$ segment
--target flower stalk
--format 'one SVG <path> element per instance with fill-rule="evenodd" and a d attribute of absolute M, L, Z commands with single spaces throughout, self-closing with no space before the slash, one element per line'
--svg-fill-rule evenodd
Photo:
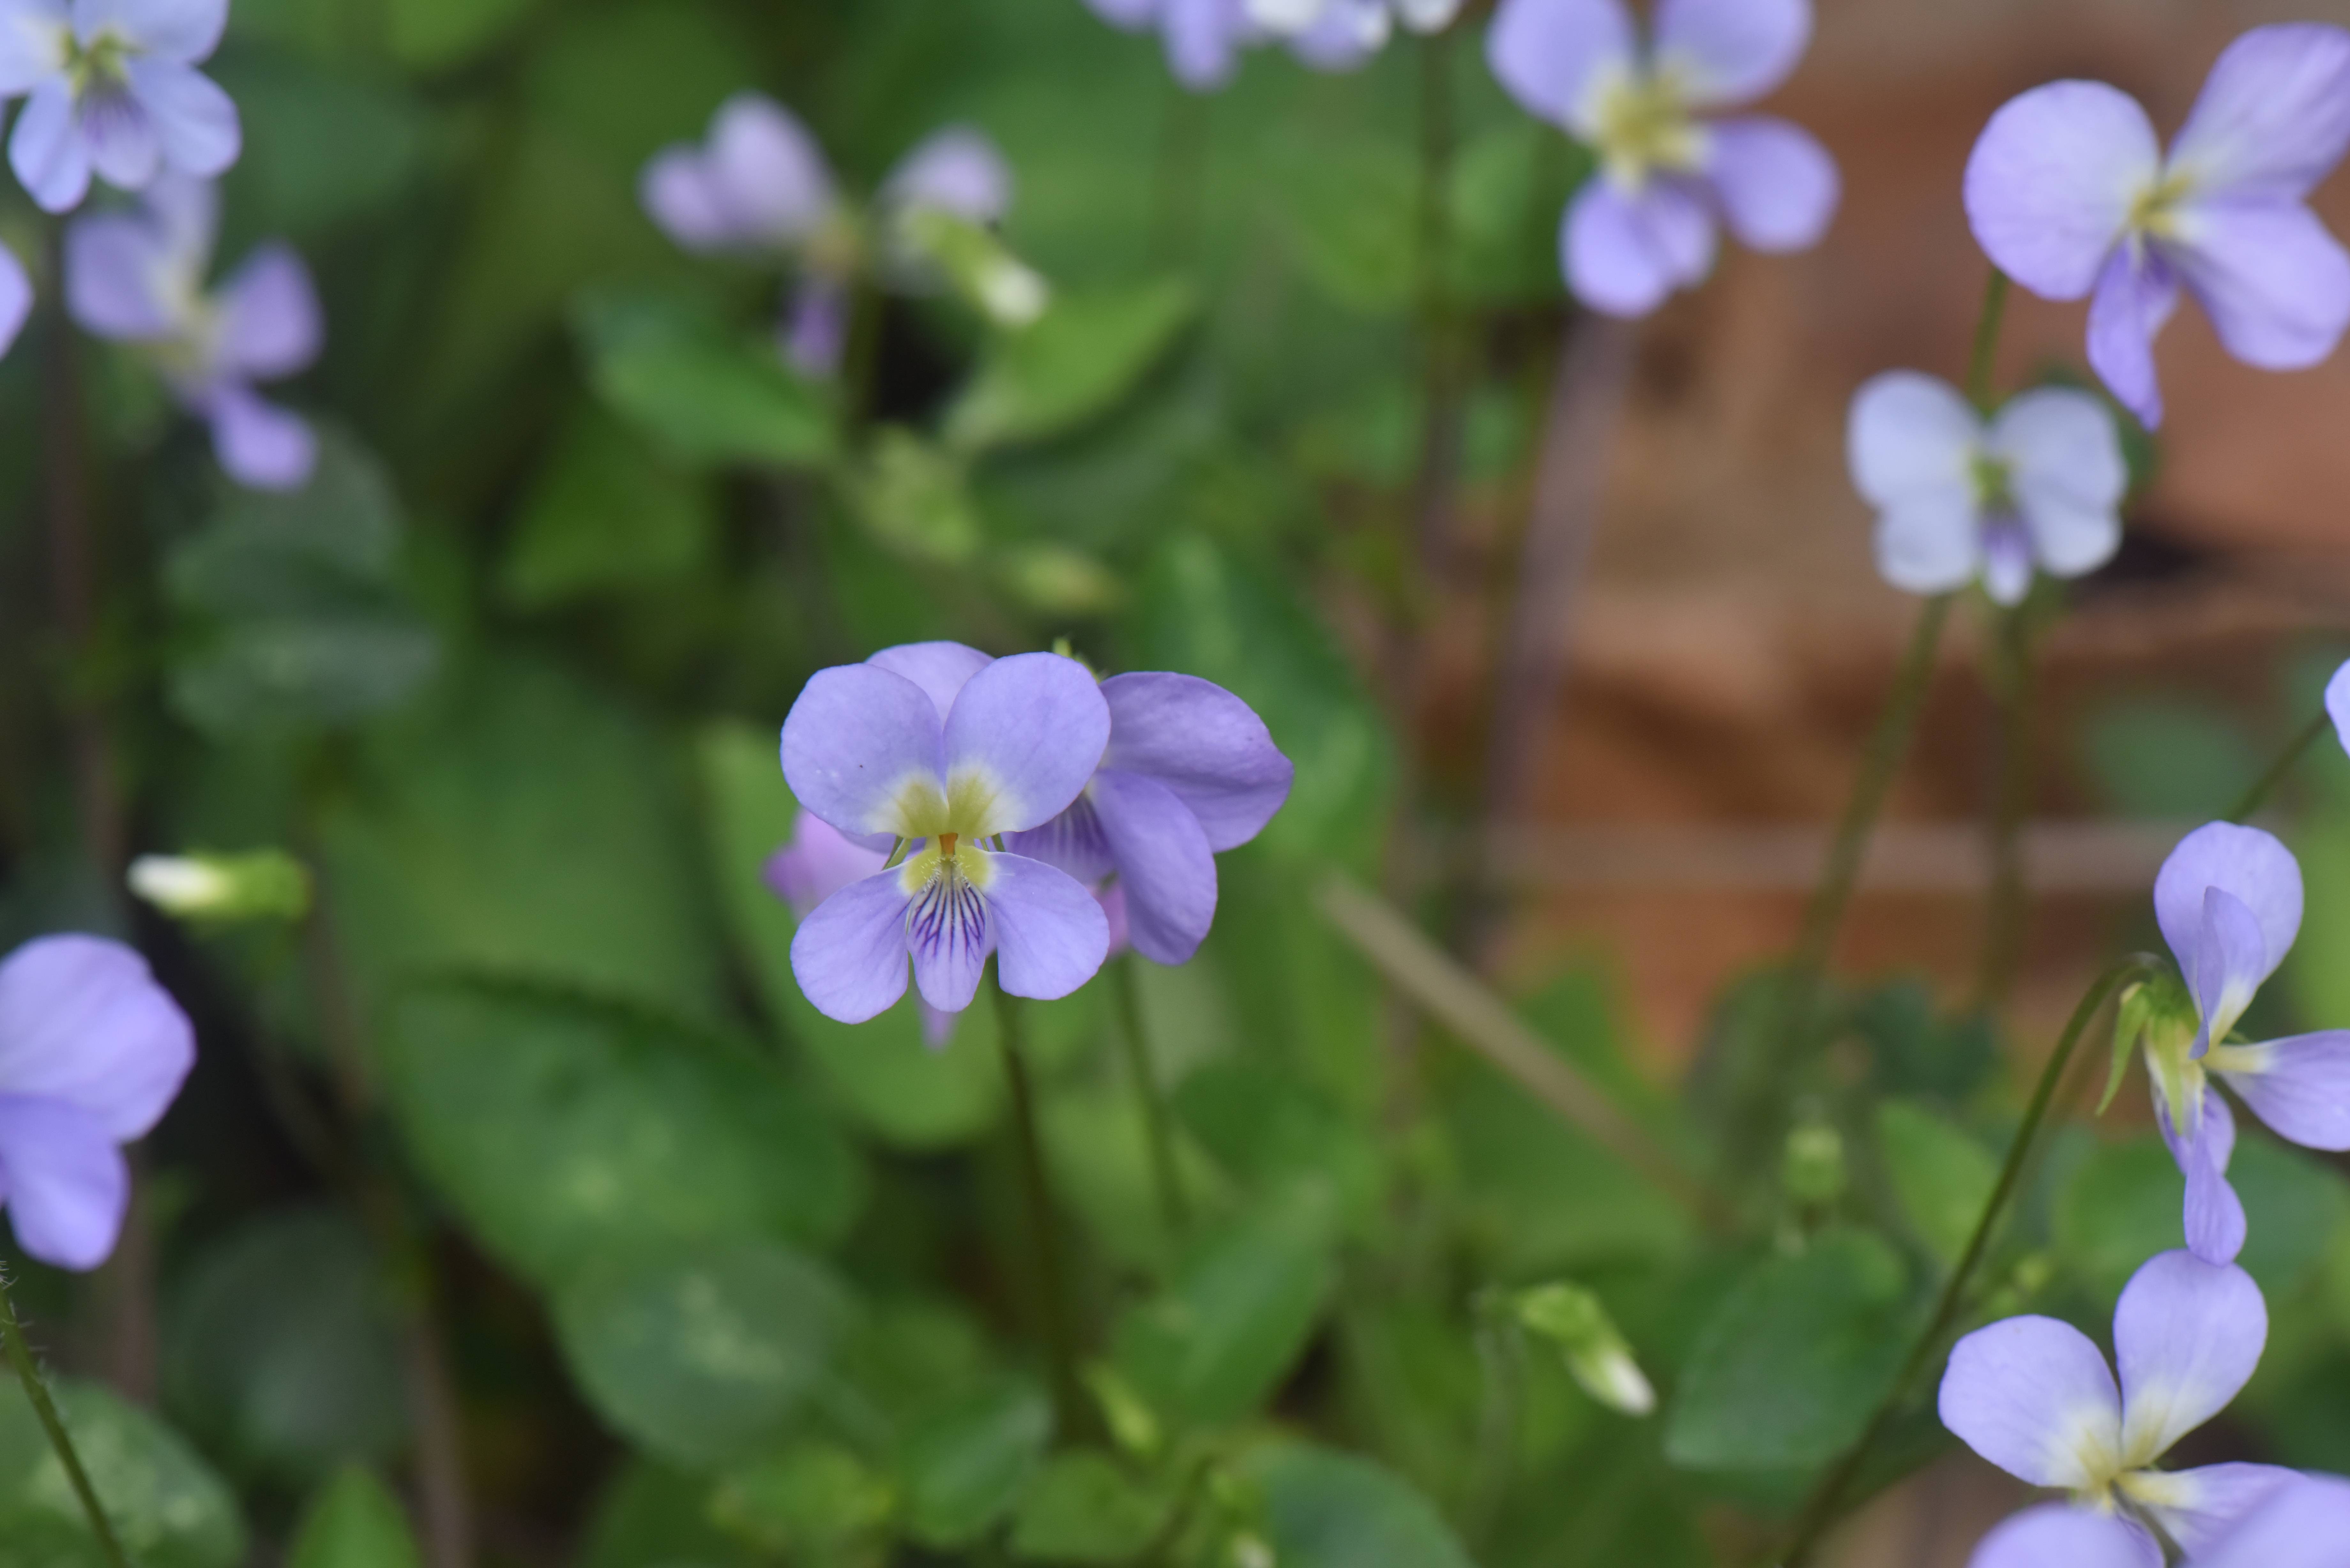
<path fill-rule="evenodd" d="M 1177 1158 L 1169 1108 L 1153 1066 L 1145 1029 L 1137 973 L 1141 959 L 1130 955 L 1113 966 L 1112 984 L 1119 1014 L 1120 1036 L 1143 1116 L 1147 1144 L 1159 1202 L 1170 1239 L 1180 1242 L 1189 1230 L 1191 1215 Z"/>
<path fill-rule="evenodd" d="M 1020 1177 L 1033 1232 L 1040 1326 L 1046 1354 L 1057 1428 L 1065 1437 L 1090 1429 L 1091 1409 L 1080 1374 L 1057 1222 L 1045 1167 L 1032 1076 L 1026 1058 L 1024 1023 L 1017 1000 L 997 984 L 992 986 L 1000 1026 L 1000 1044 L 1014 1118 Z"/>
<path fill-rule="evenodd" d="M 110 1568 L 131 1568 L 130 1563 L 99 1498 L 90 1479 L 30 1352 L 4 1276 L 0 1273 L 0 1341 L 65 1471 Z"/>
<path fill-rule="evenodd" d="M 2263 774 L 2239 798 L 2225 815 L 2224 820 L 2240 825 L 2245 824 L 2261 810 L 2276 789 L 2320 739 L 2334 729 L 2332 716 L 2322 707 L 2310 722 L 2289 742 Z"/>
<path fill-rule="evenodd" d="M 2036 681 L 2027 607 L 2019 606 L 2002 614 L 1998 627 L 1999 762 L 1989 832 L 1991 878 L 1977 992 L 1977 1010 L 1990 1015 L 2003 1007 L 2013 982 L 2028 919 L 2028 898 L 2022 849 L 2022 830 L 2032 794 L 2032 735 Z"/>

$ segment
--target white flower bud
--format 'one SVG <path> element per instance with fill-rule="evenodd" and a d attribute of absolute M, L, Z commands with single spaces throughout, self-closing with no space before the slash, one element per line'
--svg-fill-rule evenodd
<path fill-rule="evenodd" d="M 1568 1283 L 1555 1282 L 1529 1289 L 1517 1294 L 1513 1308 L 1519 1324 L 1528 1332 L 1560 1345 L 1569 1373 L 1587 1394 L 1606 1406 L 1629 1416 L 1644 1417 L 1655 1411 L 1656 1392 L 1632 1355 L 1630 1348 L 1594 1293 Z"/>
<path fill-rule="evenodd" d="M 216 863 L 199 857 L 148 856 L 136 858 L 127 871 L 130 891 L 169 915 L 182 918 L 212 914 L 224 908 L 234 893 L 231 879 Z"/>

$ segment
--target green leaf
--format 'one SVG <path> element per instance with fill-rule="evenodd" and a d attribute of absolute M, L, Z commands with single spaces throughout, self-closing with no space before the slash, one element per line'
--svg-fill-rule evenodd
<path fill-rule="evenodd" d="M 95 1384 L 63 1382 L 52 1386 L 60 1414 L 122 1545 L 140 1568 L 232 1568 L 245 1556 L 245 1531 L 234 1496 L 180 1436 L 155 1417 Z M 67 1476 L 22 1389 L 11 1387 L 0 1401 L 0 1564 L 7 1568 L 105 1568 L 105 1561 Z"/>
<path fill-rule="evenodd" d="M 655 1455 L 692 1467 L 739 1459 L 776 1438 L 827 1379 L 830 1355 L 852 1313 L 847 1292 L 824 1266 L 780 1246 L 747 1243 L 627 1268 L 616 1267 L 584 1273 L 556 1293 L 554 1314 L 565 1354 L 589 1401 L 612 1427 Z"/>
<path fill-rule="evenodd" d="M 868 454 L 848 482 L 848 491 L 865 527 L 886 548 L 910 560 L 951 566 L 966 563 L 982 548 L 981 524 L 970 496 L 962 460 L 901 427 L 888 427 L 875 434 Z"/>
<path fill-rule="evenodd" d="M 1877 1116 L 1878 1137 L 1897 1196 L 1918 1236 L 1945 1265 L 1954 1265 L 1970 1242 L 1998 1178 L 1998 1161 L 1973 1137 L 1914 1103 L 1894 1100 L 1880 1105 Z"/>
<path fill-rule="evenodd" d="M 950 444 L 967 452 L 1045 440 L 1073 431 L 1112 409 L 1166 352 L 1194 315 L 1198 304 L 1190 286 L 1179 280 L 1164 279 L 1114 291 L 1071 292 L 1059 296 L 1035 325 L 997 337 L 972 381 L 949 410 L 945 428 Z"/>
<path fill-rule="evenodd" d="M 1301 1185 L 1321 1189 L 1340 1212 L 1357 1221 L 1368 1220 L 1379 1197 L 1382 1171 L 1378 1148 L 1367 1131 L 1277 1064 L 1251 1054 L 1210 1063 L 1187 1075 L 1175 1095 L 1175 1108 L 1183 1125 L 1232 1177 L 1253 1192 L 1269 1193 Z"/>
<path fill-rule="evenodd" d="M 495 42 L 528 15 L 540 0 L 384 0 L 384 15 L 391 53 L 401 64 L 418 70 L 437 70 L 461 65 Z"/>
<path fill-rule="evenodd" d="M 386 1049 L 393 1099 L 415 1158 L 483 1243 L 508 1265 L 542 1282 L 557 1282 L 582 1269 L 692 1242 L 764 1238 L 820 1246 L 840 1236 L 862 1200 L 863 1171 L 833 1127 L 768 1064 L 738 1049 L 629 1009 L 561 994 L 449 984 L 419 991 L 400 1004 Z"/>
<path fill-rule="evenodd" d="M 905 1489 L 907 1527 L 916 1542 L 944 1551 L 969 1544 L 1008 1513 L 1042 1457 L 1054 1428 L 1052 1407 L 1041 1390 L 1024 1380 L 1006 1379 L 946 1410 L 911 1434 L 902 1449 L 899 1467 Z"/>
<path fill-rule="evenodd" d="M 2095 711 L 2082 728 L 2080 744 L 2092 778 L 2114 808 L 2126 816 L 2201 820 L 2223 811 L 2259 774 L 2262 755 L 2238 719 L 2218 704 L 2174 698 L 2137 698 L 2115 701 Z"/>
<path fill-rule="evenodd" d="M 1305 275 L 1333 302 L 1349 310 L 1374 317 L 1398 316 L 1410 305 L 1419 276 L 1417 173 L 1410 152 L 1401 144 L 1365 139 L 1348 145 L 1335 156 L 1318 156 L 1294 172 L 1278 193 L 1278 218 Z"/>
<path fill-rule="evenodd" d="M 298 1526 L 287 1557 L 287 1568 L 421 1568 L 421 1557 L 400 1504 L 379 1479 L 365 1468 L 350 1467 L 338 1474 L 316 1493 Z"/>
<path fill-rule="evenodd" d="M 1588 151 L 1547 124 L 1519 119 L 1483 132 L 1463 145 L 1456 157 L 1450 192 L 1455 234 L 1452 253 L 1456 286 L 1487 306 L 1538 304 L 1555 296 L 1559 285 L 1559 217 L 1593 164 Z"/>
<path fill-rule="evenodd" d="M 1430 1501 L 1404 1481 L 1371 1460 L 1300 1443 L 1259 1449 L 1242 1468 L 1263 1490 L 1274 1559 L 1286 1568 L 1471 1568 L 1471 1558 Z"/>
<path fill-rule="evenodd" d="M 244 231 L 307 239 L 382 210 L 408 190 L 424 164 L 433 124 L 422 104 L 395 86 L 359 71 L 328 73 L 281 51 L 228 50 L 205 67 L 236 102 L 244 131 L 242 155 L 226 179 L 228 213 Z M 236 23 L 244 24 L 246 5 L 239 5 Z"/>
<path fill-rule="evenodd" d="M 201 1253 L 167 1304 L 164 1336 L 166 1399 L 175 1417 L 239 1465 L 283 1481 L 309 1486 L 348 1461 L 385 1461 L 396 1456 L 407 1438 L 408 1419 L 396 1334 L 382 1272 L 365 1237 L 347 1216 L 330 1208 L 307 1208 L 252 1220 Z"/>
<path fill-rule="evenodd" d="M 711 1519 L 711 1491 L 709 1480 L 639 1458 L 624 1462 L 603 1490 L 584 1529 L 576 1561 L 578 1568 L 764 1568 L 772 1559 L 722 1531 Z"/>
<path fill-rule="evenodd" d="M 1166 1530 L 1179 1498 L 1170 1487 L 1141 1482 L 1105 1454 L 1088 1449 L 1058 1454 L 1035 1476 L 1021 1498 L 1014 1525 L 1012 1546 L 1016 1556 L 1048 1562 L 1102 1563 L 1122 1562 L 1139 1555 Z"/>
<path fill-rule="evenodd" d="M 676 298 L 654 295 L 600 294 L 585 301 L 576 317 L 593 388 L 615 412 L 630 421 L 681 463 L 747 463 L 798 468 L 824 462 L 833 451 L 832 414 L 824 392 L 786 368 L 772 342 L 735 338 L 711 315 Z"/>
<path fill-rule="evenodd" d="M 711 1519 L 735 1537 L 767 1552 L 798 1561 L 828 1561 L 870 1545 L 893 1518 L 898 1500 L 893 1486 L 855 1454 L 834 1443 L 812 1439 L 730 1469 L 721 1476 L 710 1503 Z"/>
<path fill-rule="evenodd" d="M 595 403 L 577 406 L 532 488 L 501 574 L 505 598 L 521 609 L 542 609 L 600 593 L 626 592 L 691 575 L 707 563 L 718 523 L 716 499 L 706 482 L 663 462 L 634 431 Z"/>
<path fill-rule="evenodd" d="M 1914 1317 L 1900 1262 L 1884 1243 L 1861 1232 L 1825 1235 L 1799 1256 L 1767 1258 L 1752 1268 L 1709 1321 L 1686 1367 L 1667 1429 L 1666 1453 L 1679 1466 L 1703 1469 L 1788 1469 L 1825 1462 L 1856 1438 L 1905 1356 Z"/>

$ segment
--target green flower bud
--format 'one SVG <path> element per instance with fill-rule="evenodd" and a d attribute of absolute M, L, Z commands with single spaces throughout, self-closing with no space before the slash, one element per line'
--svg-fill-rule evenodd
<path fill-rule="evenodd" d="M 1527 1332 L 1561 1346 L 1570 1376 L 1596 1400 L 1624 1414 L 1643 1417 L 1654 1411 L 1657 1401 L 1653 1388 L 1634 1358 L 1629 1346 L 1593 1292 L 1565 1282 L 1555 1282 L 1519 1292 L 1512 1304 L 1514 1318 Z"/>
<path fill-rule="evenodd" d="M 224 924 L 254 920 L 298 920 L 307 914 L 313 895 L 309 872 L 300 862 L 280 850 L 264 850 L 237 855 L 195 854 L 181 857 L 142 856 L 130 866 L 126 880 L 132 892 L 168 915 L 196 923 Z"/>

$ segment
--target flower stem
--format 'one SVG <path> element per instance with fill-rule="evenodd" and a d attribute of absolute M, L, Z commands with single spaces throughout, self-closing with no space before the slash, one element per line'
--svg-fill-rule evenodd
<path fill-rule="evenodd" d="M 1977 993 L 1978 1011 L 1989 1014 L 2002 1008 L 2011 989 L 2021 953 L 2029 910 L 2020 833 L 2029 806 L 2032 784 L 2032 732 L 2035 682 L 2030 633 L 2022 607 L 2003 612 L 1998 630 L 2001 719 L 1998 774 L 1990 827 L 1991 887 Z"/>
<path fill-rule="evenodd" d="M 2242 825 L 2257 813 L 2283 779 L 2293 771 L 2312 746 L 2333 727 L 2330 714 L 2323 708 L 2293 739 L 2290 741 L 2267 771 L 2245 792 L 2226 815 L 2225 821 Z"/>
<path fill-rule="evenodd" d="M 1059 1431 L 1066 1437 L 1090 1431 L 1095 1424 L 1079 1375 L 1056 1215 L 1048 1183 L 1018 1002 L 996 984 L 992 985 L 1000 1027 L 1000 1044 L 1014 1116 L 1020 1173 L 1033 1232 L 1040 1318 Z"/>
<path fill-rule="evenodd" d="M 1996 348 L 2002 325 L 2010 286 L 2009 277 L 1995 266 L 1991 275 L 1979 317 L 1970 363 L 1967 388 L 1969 397 L 1986 416 L 1993 410 Z"/>
<path fill-rule="evenodd" d="M 87 1471 L 57 1411 L 23 1334 L 4 1276 L 0 1276 L 0 1341 L 64 1469 L 111 1568 L 130 1568 L 130 1561 L 99 1501 Z"/>
<path fill-rule="evenodd" d="M 1153 258 L 1160 265 L 1181 269 L 1194 265 L 1202 225 L 1208 146 L 1208 101 L 1204 96 L 1170 80 L 1168 90 L 1170 95 L 1162 122 L 1157 161 L 1152 245 Z"/>
<path fill-rule="evenodd" d="M 1131 955 L 1113 965 L 1112 982 L 1120 1016 L 1121 1037 L 1141 1108 L 1158 1197 L 1170 1239 L 1180 1242 L 1190 1227 L 1190 1212 L 1177 1161 L 1169 1109 L 1153 1067 L 1143 1022 L 1137 970 L 1141 959 Z"/>
<path fill-rule="evenodd" d="M 1860 1469 L 1958 1319 L 1968 1289 L 2019 1187 L 2031 1151 L 2082 1036 L 2109 999 L 2131 978 L 2160 969 L 2160 960 L 2138 952 L 2113 965 L 2095 981 L 2076 1006 L 2043 1072 L 1996 1182 L 1965 1250 L 1945 1285 L 1930 1319 L 1859 1438 L 1822 1479 L 1806 1500 L 1786 1549 L 1774 1559 L 1781 1568 L 1802 1568 L 1838 1512 Z"/>

